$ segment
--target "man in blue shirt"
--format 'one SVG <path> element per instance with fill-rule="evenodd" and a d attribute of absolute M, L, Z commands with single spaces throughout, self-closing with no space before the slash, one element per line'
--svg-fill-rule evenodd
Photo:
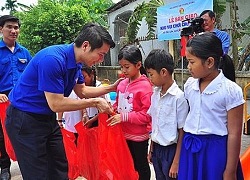
<path fill-rule="evenodd" d="M 17 43 L 16 41 L 19 35 L 20 26 L 21 26 L 19 19 L 13 16 L 9 15 L 5 15 L 0 17 L 0 30 L 2 33 L 3 37 L 0 43 L 0 104 L 7 103 L 8 99 L 8 95 L 9 93 L 16 83 L 18 79 L 31 59 L 32 58 L 28 50 L 24 47 Z M 0 160 L 1 171 L 0 180 L 6 180 L 10 179 L 10 167 L 11 163 L 8 155 L 5 148 L 3 131 L 2 126 L 0 120 L 0 151 L 1 155 Z"/>
<path fill-rule="evenodd" d="M 214 32 L 218 38 L 222 41 L 222 46 L 224 53 L 224 54 L 228 54 L 230 43 L 230 37 L 228 33 L 224 31 L 219 30 L 214 27 L 215 20 L 215 15 L 213 11 L 209 10 L 204 10 L 200 15 L 200 17 L 204 19 L 204 23 L 203 23 L 202 27 L 204 31 Z"/>
<path fill-rule="evenodd" d="M 68 166 L 62 139 L 60 128 L 56 120 L 56 112 L 73 111 L 83 109 L 89 107 L 96 107 L 101 112 L 107 113 L 111 114 L 113 110 L 105 99 L 101 98 L 94 98 L 111 91 L 115 91 L 119 81 L 109 86 L 95 87 L 85 86 L 83 75 L 81 74 L 82 63 L 88 66 L 103 62 L 104 56 L 115 44 L 107 30 L 98 24 L 92 23 L 86 23 L 73 44 L 54 45 L 43 49 L 37 53 L 29 64 L 13 89 L 10 93 L 9 97 L 11 104 L 7 109 L 6 128 L 8 134 L 16 154 L 23 179 L 46 179 L 50 180 L 57 179 L 64 180 L 68 179 Z M 77 96 L 85 99 L 79 100 L 68 97 L 73 89 Z"/>

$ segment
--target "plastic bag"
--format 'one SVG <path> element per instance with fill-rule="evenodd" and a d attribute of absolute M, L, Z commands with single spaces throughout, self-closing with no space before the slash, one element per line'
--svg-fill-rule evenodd
<path fill-rule="evenodd" d="M 139 176 L 136 170 L 135 172 L 133 160 L 121 128 L 120 124 L 113 126 L 107 126 L 107 122 L 108 116 L 107 114 L 99 114 L 99 132 L 98 130 L 99 136 L 98 146 L 99 154 L 99 166 L 101 175 L 101 179 L 116 180 L 138 180 Z"/>
<path fill-rule="evenodd" d="M 8 100 L 6 103 L 0 103 L 0 118 L 2 126 L 4 137 L 6 151 L 10 158 L 11 159 L 14 161 L 16 161 L 17 160 L 15 154 L 14 150 L 8 136 L 5 128 L 5 124 L 6 110 L 10 103 Z"/>
<path fill-rule="evenodd" d="M 79 169 L 79 173 L 84 177 L 89 180 L 98 180 L 100 176 L 100 174 L 98 168 L 98 137 L 97 139 L 98 134 L 97 129 L 99 127 L 89 128 L 85 127 L 82 122 L 80 122 L 75 125 L 75 127 L 78 133 L 78 137 L 77 144 L 78 144 L 77 149 L 77 154 Z"/>
<path fill-rule="evenodd" d="M 68 162 L 68 175 L 69 179 L 76 179 L 79 175 L 78 165 L 77 160 L 77 148 L 75 142 L 76 139 L 74 133 L 67 130 L 63 128 L 62 130 L 61 128 L 62 135 L 63 137 L 63 141 L 65 149 L 66 155 Z"/>
<path fill-rule="evenodd" d="M 78 138 L 78 158 L 79 168 L 80 174 L 84 177 L 89 180 L 137 180 L 139 176 L 138 175 L 134 168 L 133 160 L 128 147 L 122 131 L 120 125 L 118 124 L 114 126 L 107 126 L 108 114 L 99 114 L 99 126 L 89 129 L 83 126 L 82 123 L 78 123 L 75 127 L 79 135 Z"/>

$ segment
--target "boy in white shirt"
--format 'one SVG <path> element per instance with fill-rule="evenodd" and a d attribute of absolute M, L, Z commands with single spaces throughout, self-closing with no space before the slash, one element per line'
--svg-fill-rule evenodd
<path fill-rule="evenodd" d="M 183 92 L 178 86 L 172 78 L 172 74 L 174 70 L 174 63 L 172 55 L 165 51 L 166 50 L 157 49 L 151 51 L 145 60 L 144 65 L 149 75 L 151 82 L 156 86 L 153 94 L 151 98 L 151 105 L 148 111 L 152 118 L 152 125 L 151 144 L 148 159 L 150 163 L 152 159 L 152 161 L 156 175 L 156 179 L 176 179 L 178 175 L 178 171 L 180 152 L 183 135 L 184 134 L 183 129 L 184 124 L 189 108 Z"/>

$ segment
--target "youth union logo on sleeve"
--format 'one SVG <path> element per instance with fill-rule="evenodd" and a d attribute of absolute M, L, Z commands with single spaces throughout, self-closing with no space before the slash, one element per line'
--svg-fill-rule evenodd
<path fill-rule="evenodd" d="M 19 58 L 19 61 L 24 64 L 25 63 L 27 62 L 27 59 L 23 59 Z"/>

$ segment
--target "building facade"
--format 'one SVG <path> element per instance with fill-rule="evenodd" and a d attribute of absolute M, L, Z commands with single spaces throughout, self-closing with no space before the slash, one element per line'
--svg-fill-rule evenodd
<path fill-rule="evenodd" d="M 118 61 L 117 56 L 120 49 L 124 44 L 125 38 L 125 34 L 129 19 L 133 12 L 136 7 L 143 2 L 149 2 L 149 0 L 122 0 L 117 3 L 108 9 L 107 8 L 108 13 L 109 31 L 113 38 L 116 44 L 116 47 L 110 51 L 111 62 L 109 63 L 114 66 L 118 65 Z M 146 40 L 146 36 L 148 31 L 147 26 L 145 21 L 143 20 L 141 24 L 140 28 L 136 37 L 138 41 L 137 45 L 139 46 L 142 53 L 144 59 L 152 49 L 161 48 L 168 50 L 175 58 L 176 61 L 180 61 L 180 56 L 175 57 L 173 48 L 173 41 L 159 41 L 157 38 L 157 31 L 156 33 L 155 39 L 151 40 Z M 243 22 L 246 18 L 250 16 L 248 12 L 250 8 L 249 0 L 237 0 L 238 11 L 236 15 L 239 22 Z M 226 11 L 221 18 L 222 22 L 222 29 L 227 31 L 230 35 L 232 30 L 231 25 L 230 18 L 230 10 L 229 3 L 227 3 Z M 238 40 L 237 42 L 239 46 L 246 47 L 250 40 L 249 36 L 244 36 L 244 38 Z M 175 49 L 179 55 L 179 52 L 181 47 L 179 40 L 174 40 L 176 48 Z M 179 1 L 180 0 L 164 0 L 165 5 Z"/>

